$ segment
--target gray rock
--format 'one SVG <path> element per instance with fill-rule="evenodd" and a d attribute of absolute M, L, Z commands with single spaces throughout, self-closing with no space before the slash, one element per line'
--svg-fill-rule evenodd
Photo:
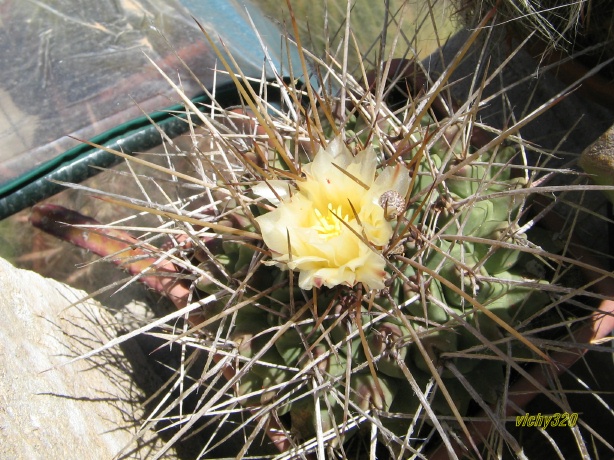
<path fill-rule="evenodd" d="M 142 378 L 151 370 L 138 345 L 129 343 L 121 348 L 113 348 L 86 360 L 80 360 L 67 364 L 70 360 L 117 337 L 118 329 L 115 319 L 95 301 L 78 302 L 87 294 L 28 271 L 17 269 L 0 258 L 0 309 L 3 321 L 0 331 L 0 459 L 60 458 L 65 459 L 111 459 L 120 454 L 128 458 L 147 458 L 162 446 L 162 441 L 151 434 L 135 442 L 134 437 L 144 417 L 144 410 L 140 403 L 147 396 L 134 383 L 134 372 Z"/>

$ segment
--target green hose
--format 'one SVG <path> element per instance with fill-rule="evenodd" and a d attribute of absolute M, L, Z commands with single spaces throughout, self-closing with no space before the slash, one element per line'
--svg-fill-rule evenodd
<path fill-rule="evenodd" d="M 63 190 L 64 186 L 52 181 L 73 182 L 80 182 L 101 172 L 101 168 L 108 168 L 121 161 L 120 158 L 104 150 L 85 144 L 80 144 L 39 167 L 0 187 L 0 221 Z M 162 132 L 172 139 L 186 132 L 189 126 L 181 112 L 185 112 L 183 105 L 176 105 L 166 109 L 129 121 L 91 139 L 92 143 L 129 154 L 142 152 L 162 144 L 163 139 Z M 229 83 L 216 89 L 216 102 L 223 107 L 240 104 L 240 99 L 234 83 Z M 201 95 L 191 100 L 198 106 L 205 107 L 212 102 L 208 96 Z"/>

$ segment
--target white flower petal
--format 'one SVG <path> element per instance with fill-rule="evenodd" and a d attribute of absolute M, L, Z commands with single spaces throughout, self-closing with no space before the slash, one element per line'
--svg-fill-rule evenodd
<path fill-rule="evenodd" d="M 402 197 L 406 197 L 411 180 L 408 169 L 403 164 L 398 163 L 393 166 L 390 166 L 386 168 L 380 173 L 375 181 L 373 191 L 380 194 L 376 197 L 379 201 L 379 196 L 385 192 L 391 190 L 398 192 Z"/>
<path fill-rule="evenodd" d="M 299 271 L 299 286 L 304 289 L 363 283 L 367 289 L 380 289 L 384 287 L 386 262 L 379 250 L 388 244 L 393 233 L 392 224 L 386 220 L 378 198 L 385 192 L 392 189 L 405 197 L 410 185 L 409 171 L 401 164 L 387 167 L 376 177 L 377 160 L 375 151 L 370 147 L 353 156 L 341 139 L 337 138 L 330 142 L 327 149 L 320 149 L 313 162 L 302 167 L 306 179 L 298 183 L 298 190 L 292 189 L 287 181 L 270 181 L 253 187 L 254 193 L 278 205 L 276 209 L 256 218 L 261 230 L 264 242 L 271 251 L 271 256 L 276 265 Z"/>
<path fill-rule="evenodd" d="M 293 185 L 289 181 L 277 180 L 267 180 L 257 184 L 252 187 L 252 192 L 256 195 L 265 199 L 274 205 L 279 205 L 280 201 L 284 201 L 290 197 L 294 189 Z"/>

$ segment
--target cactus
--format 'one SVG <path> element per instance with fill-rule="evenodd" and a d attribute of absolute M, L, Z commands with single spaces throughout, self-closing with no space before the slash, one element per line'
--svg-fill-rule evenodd
<path fill-rule="evenodd" d="M 461 165 L 462 157 L 474 153 L 449 138 L 462 128 L 444 118 L 436 122 L 447 127 L 447 135 L 430 142 L 439 132 L 427 116 L 409 137 L 415 145 L 390 165 L 373 167 L 351 159 L 366 157 L 383 160 L 387 136 L 403 128 L 392 119 L 374 131 L 359 130 L 357 119 L 349 117 L 348 125 L 330 125 L 326 132 L 345 132 L 346 138 L 323 139 L 337 156 L 347 155 L 345 171 L 335 172 L 337 178 L 346 176 L 353 191 L 348 197 L 349 205 L 328 203 L 328 208 L 315 208 L 314 226 L 305 240 L 287 239 L 287 258 L 268 248 L 263 219 L 303 192 L 299 169 L 316 174 L 319 155 L 328 155 L 324 147 L 300 165 L 288 160 L 299 144 L 291 139 L 274 151 L 270 145 L 253 145 L 253 149 L 267 149 L 267 153 L 249 152 L 252 158 L 268 157 L 272 163 L 253 169 L 248 165 L 241 166 L 251 185 L 226 185 L 233 193 L 218 196 L 225 213 L 198 223 L 215 231 L 184 248 L 193 265 L 195 298 L 216 297 L 204 310 L 205 324 L 198 333 L 212 343 L 209 348 L 227 351 L 232 372 L 234 398 L 245 410 L 266 412 L 290 421 L 286 428 L 298 443 L 334 431 L 333 447 L 361 432 L 352 421 L 366 414 L 378 414 L 384 428 L 401 437 L 428 400 L 427 425 L 434 424 L 433 416 L 465 416 L 476 393 L 489 404 L 503 393 L 504 375 L 508 363 L 501 356 L 506 347 L 488 343 L 511 337 L 518 347 L 540 354 L 531 343 L 513 334 L 515 328 L 549 303 L 549 296 L 533 287 L 546 281 L 527 280 L 519 269 L 519 251 L 508 244 L 526 245 L 526 236 L 516 231 L 522 200 L 512 193 L 525 185 L 523 180 L 511 177 L 505 166 L 515 154 L 510 147 L 485 152 L 466 165 Z M 342 252 L 327 259 L 317 246 L 347 230 L 359 240 L 348 248 L 357 251 L 355 263 Z M 303 270 L 313 270 L 311 289 L 303 289 L 296 283 Z M 316 182 L 309 185 L 304 199 L 322 199 Z M 262 175 L 262 167 L 280 170 L 277 180 Z M 407 380 L 407 371 L 412 375 L 423 398 Z M 480 365 L 479 354 L 489 356 L 488 365 Z M 363 264 L 375 266 L 362 276 Z M 298 256 L 306 261 L 301 265 L 292 265 Z M 467 331 L 470 323 L 482 337 Z M 336 185 L 322 180 L 323 189 Z M 461 372 L 465 382 L 458 381 L 455 372 Z M 472 359 L 471 348 L 481 348 Z"/>
<path fill-rule="evenodd" d="M 214 131 L 217 144 L 205 161 L 211 170 L 198 183 L 201 194 L 181 212 L 150 210 L 179 222 L 191 241 L 182 254 L 184 281 L 193 280 L 190 292 L 195 302 L 209 300 L 199 315 L 190 316 L 190 338 L 208 350 L 229 379 L 222 408 L 256 420 L 259 427 L 279 424 L 267 433 L 274 440 L 281 432 L 299 456 L 325 447 L 341 451 L 370 426 L 399 449 L 407 444 L 417 448 L 436 429 L 445 440 L 448 430 L 460 433 L 474 406 L 496 405 L 504 393 L 510 372 L 523 372 L 520 362 L 547 359 L 546 354 L 521 332 L 556 301 L 548 292 L 556 287 L 527 269 L 529 262 L 549 271 L 542 258 L 530 254 L 535 245 L 523 223 L 530 183 L 528 174 L 514 174 L 513 163 L 522 168 L 516 146 L 499 143 L 488 149 L 469 143 L 473 133 L 457 114 L 436 115 L 432 99 L 430 110 L 404 118 L 354 80 L 346 82 L 346 100 L 322 87 L 320 95 L 279 80 L 270 86 L 286 88 L 292 108 L 271 106 L 261 93 L 252 92 L 234 75 L 251 110 L 222 112 L 231 127 L 236 116 L 256 134 L 227 133 L 199 111 L 192 114 Z M 127 202 L 134 210 L 148 210 Z M 439 418 L 448 422 L 444 429 Z"/>
<path fill-rule="evenodd" d="M 372 248 L 386 259 L 386 289 L 372 290 L 370 298 L 358 282 L 348 281 L 336 286 L 315 285 L 310 291 L 296 286 L 296 274 L 287 269 L 296 253 L 282 262 L 262 261 L 257 241 L 208 243 L 210 255 L 216 258 L 199 264 L 205 279 L 244 285 L 249 292 L 269 292 L 254 304 L 238 310 L 228 336 L 243 358 L 259 357 L 248 366 L 238 368 L 237 395 L 246 407 L 273 407 L 278 416 L 287 413 L 291 419 L 289 428 L 297 440 L 307 440 L 323 430 L 342 430 L 348 419 L 374 411 L 391 414 L 398 410 L 416 412 L 422 403 L 408 383 L 401 361 L 426 392 L 427 385 L 435 385 L 430 405 L 438 415 L 466 414 L 474 395 L 463 386 L 468 383 L 485 402 L 493 403 L 503 391 L 506 363 L 465 327 L 463 320 L 474 325 L 487 340 L 497 341 L 509 336 L 512 328 L 541 310 L 551 299 L 533 286 L 546 281 L 528 280 L 519 269 L 520 252 L 508 243 L 527 244 L 526 236 L 517 231 L 521 200 L 513 192 L 525 186 L 525 179 L 512 177 L 506 166 L 516 154 L 511 146 L 485 152 L 468 164 L 461 165 L 462 158 L 472 154 L 472 150 L 450 139 L 463 128 L 444 119 L 436 122 L 447 127 L 446 134 L 425 148 L 423 143 L 437 133 L 431 118 L 425 118 L 411 137 L 417 144 L 396 163 L 400 169 L 395 173 L 414 178 L 406 196 L 390 193 L 378 203 L 400 242 Z M 285 202 L 301 182 L 265 182 L 244 191 L 253 202 L 248 208 L 257 220 Z M 345 130 L 346 145 L 357 156 L 369 145 L 377 158 L 385 155 L 382 136 L 401 128 L 389 121 L 384 133 L 359 127 L 355 117 L 350 116 L 346 126 L 328 126 L 327 134 Z M 342 205 L 328 206 L 333 217 L 317 212 L 317 232 L 341 231 L 361 209 L 342 210 Z M 299 397 L 284 399 L 283 405 L 275 404 L 283 392 L 267 390 L 285 382 L 287 391 L 295 387 L 315 385 L 316 391 L 299 390 Z M 486 365 L 462 351 L 478 346 L 492 358 Z M 404 413 L 404 424 L 382 415 L 386 426 L 406 430 L 412 414 Z M 210 281 L 201 281 L 195 285 L 209 295 L 220 289 Z M 435 369 L 454 405 L 454 410 L 431 375 Z M 235 206 L 236 222 L 250 222 L 244 207 Z M 342 438 L 346 441 L 359 431 L 349 428 Z M 463 374 L 466 383 L 459 382 L 450 366 Z M 284 146 L 289 154 L 295 150 L 293 140 Z M 300 242 L 288 239 L 289 252 Z M 483 310 L 488 310 L 502 321 L 498 323 Z M 258 232 L 258 224 L 244 229 Z M 283 166 L 283 156 L 273 160 Z M 271 342 L 277 330 L 283 333 Z M 531 343 L 520 343 L 530 351 Z M 311 264 L 321 255 L 314 253 Z M 265 156 L 275 158 L 274 150 Z"/>

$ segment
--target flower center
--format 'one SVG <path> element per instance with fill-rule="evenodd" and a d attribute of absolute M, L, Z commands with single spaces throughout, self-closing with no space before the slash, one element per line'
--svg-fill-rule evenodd
<path fill-rule="evenodd" d="M 339 205 L 336 210 L 333 210 L 333 205 L 329 202 L 327 207 L 326 216 L 318 209 L 314 209 L 314 215 L 315 213 L 317 223 L 313 227 L 320 235 L 323 239 L 327 240 L 340 234 L 343 226 L 342 220 L 347 223 L 349 220 L 349 214 L 343 215 L 342 205 Z"/>

